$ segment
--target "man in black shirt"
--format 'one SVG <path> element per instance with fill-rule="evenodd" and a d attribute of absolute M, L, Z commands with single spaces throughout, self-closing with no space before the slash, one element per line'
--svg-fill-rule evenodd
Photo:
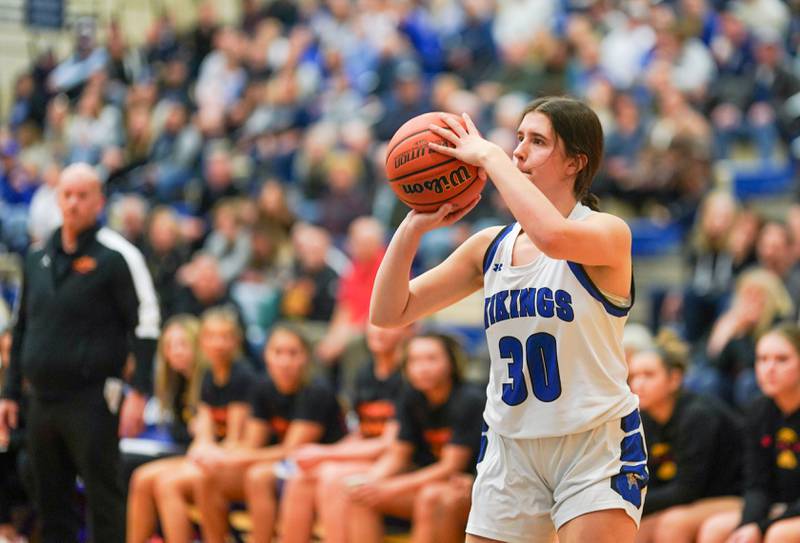
<path fill-rule="evenodd" d="M 0 407 L 0 440 L 16 425 L 23 378 L 30 384 L 31 400 L 27 413 L 28 449 L 34 474 L 37 508 L 40 513 L 43 543 L 77 541 L 78 525 L 70 498 L 74 494 L 76 474 L 81 474 L 90 508 L 89 525 L 94 542 L 124 542 L 124 492 L 121 476 L 118 435 L 135 435 L 141 428 L 143 407 L 152 387 L 152 361 L 160 324 L 158 304 L 153 285 L 141 253 L 120 235 L 96 223 L 105 203 L 97 171 L 85 164 L 73 164 L 62 171 L 57 196 L 63 216 L 63 226 L 56 231 L 44 247 L 30 251 L 26 258 L 22 298 L 14 331 L 11 358 Z M 122 403 L 123 384 L 120 378 L 126 361 L 132 351 L 136 364 L 131 391 Z"/>

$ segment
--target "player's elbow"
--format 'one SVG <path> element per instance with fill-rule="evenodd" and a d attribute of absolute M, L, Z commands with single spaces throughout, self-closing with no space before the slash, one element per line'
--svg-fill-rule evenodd
<path fill-rule="evenodd" d="M 382 328 L 390 328 L 400 326 L 396 323 L 397 319 L 388 314 L 384 311 L 379 310 L 374 307 L 370 307 L 369 318 L 369 324 Z"/>

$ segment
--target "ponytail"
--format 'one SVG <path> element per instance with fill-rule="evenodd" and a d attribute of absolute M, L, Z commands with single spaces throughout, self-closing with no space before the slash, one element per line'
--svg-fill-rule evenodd
<path fill-rule="evenodd" d="M 580 200 L 580 203 L 588 207 L 594 211 L 599 211 L 600 200 L 596 195 L 590 192 L 588 192 L 582 196 Z"/>

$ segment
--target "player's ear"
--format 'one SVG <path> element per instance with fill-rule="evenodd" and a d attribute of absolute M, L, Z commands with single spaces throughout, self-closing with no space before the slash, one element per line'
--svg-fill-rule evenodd
<path fill-rule="evenodd" d="M 580 154 L 568 157 L 567 162 L 567 173 L 570 175 L 576 175 L 585 168 L 588 162 L 588 157 L 584 154 Z"/>

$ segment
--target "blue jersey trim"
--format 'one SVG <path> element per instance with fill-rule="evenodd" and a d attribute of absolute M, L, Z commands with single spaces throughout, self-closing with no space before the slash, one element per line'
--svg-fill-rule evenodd
<path fill-rule="evenodd" d="M 641 432 L 637 432 L 623 438 L 621 445 L 621 453 L 620 460 L 624 462 L 629 462 L 633 463 L 638 462 L 646 462 L 647 458 L 645 447 Z"/>
<path fill-rule="evenodd" d="M 641 422 L 639 410 L 637 408 L 629 414 L 621 419 L 621 428 L 623 432 L 628 433 L 639 428 Z"/>
<path fill-rule="evenodd" d="M 635 300 L 635 289 L 633 275 L 631 279 L 631 304 L 627 307 L 618 306 L 609 300 L 601 293 L 599 289 L 594 283 L 584 269 L 583 265 L 571 261 L 567 261 L 568 266 L 582 286 L 587 290 L 589 294 L 603 305 L 607 313 L 617 317 L 622 317 L 628 314 Z"/>
<path fill-rule="evenodd" d="M 483 262 L 483 274 L 485 275 L 489 269 L 495 256 L 500 243 L 512 229 L 515 223 L 506 225 L 495 237 L 487 248 Z"/>

